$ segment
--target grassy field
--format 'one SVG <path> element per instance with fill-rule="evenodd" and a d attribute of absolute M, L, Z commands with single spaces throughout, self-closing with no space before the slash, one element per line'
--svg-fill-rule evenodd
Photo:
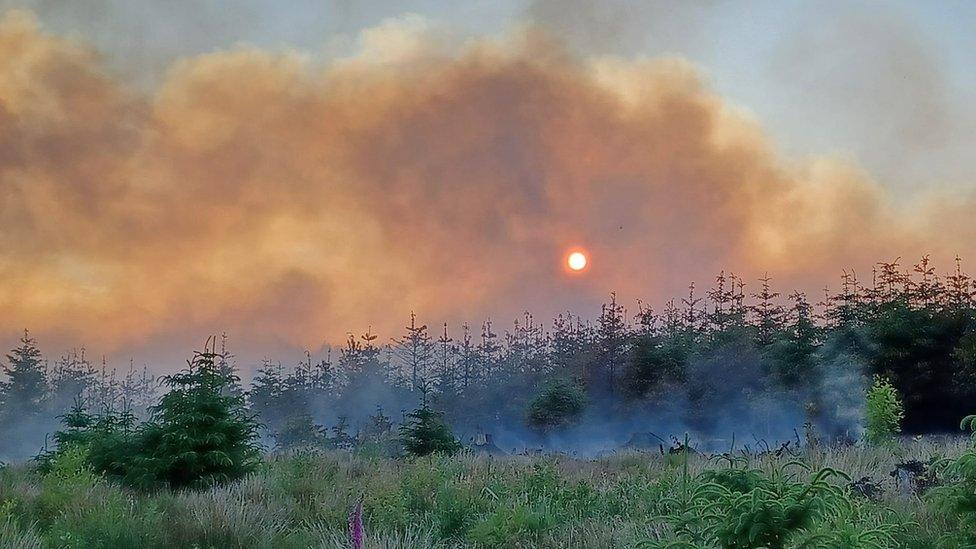
<path fill-rule="evenodd" d="M 968 439 L 923 440 L 905 440 L 890 448 L 825 448 L 790 454 L 707 456 L 690 453 L 621 453 L 590 461 L 565 457 L 490 457 L 470 455 L 398 460 L 345 453 L 308 451 L 269 457 L 259 472 L 235 484 L 203 491 L 139 493 L 126 490 L 85 470 L 81 454 L 67 452 L 44 474 L 28 466 L 8 466 L 0 474 L 0 548 L 64 547 L 105 548 L 152 547 L 351 547 L 346 528 L 351 508 L 363 496 L 366 547 L 915 547 L 966 547 L 959 517 L 939 506 L 939 488 L 925 492 L 890 475 L 896 464 L 914 459 L 924 462 L 959 456 L 970 446 Z M 850 488 L 850 480 L 868 477 L 882 491 L 869 498 Z"/>

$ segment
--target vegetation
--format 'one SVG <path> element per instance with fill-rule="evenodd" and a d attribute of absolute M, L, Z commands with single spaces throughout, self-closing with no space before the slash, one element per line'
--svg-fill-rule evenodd
<path fill-rule="evenodd" d="M 685 451 L 677 461 L 659 453 L 621 453 L 596 460 L 578 460 L 562 456 L 493 458 L 472 456 L 436 456 L 406 461 L 333 451 L 303 451 L 271 455 L 256 471 L 235 483 L 189 491 L 131 491 L 92 472 L 79 450 L 59 454 L 45 472 L 26 465 L 0 470 L 0 539 L 5 547 L 83 547 L 87 548 L 184 547 L 274 547 L 278 548 L 349 547 L 348 517 L 362 497 L 365 547 L 549 547 L 771 547 L 919 548 L 968 546 L 974 534 L 971 485 L 903 492 L 889 472 L 904 461 L 937 459 L 953 464 L 944 475 L 971 475 L 972 469 L 954 465 L 973 461 L 966 441 L 906 441 L 899 447 L 827 447 L 791 454 L 737 452 L 713 457 Z M 877 486 L 877 492 L 865 492 L 866 478 Z"/>
<path fill-rule="evenodd" d="M 586 406 L 586 397 L 581 388 L 565 381 L 556 381 L 547 386 L 540 395 L 529 404 L 528 421 L 529 425 L 544 431 L 570 424 L 582 414 Z"/>
<path fill-rule="evenodd" d="M 384 347 L 372 333 L 349 338 L 334 363 L 330 356 L 314 364 L 310 357 L 290 371 L 267 363 L 255 379 L 248 401 L 280 448 L 302 446 L 316 429 L 325 430 L 341 418 L 354 435 L 367 427 L 377 406 L 390 410 L 412 410 L 424 401 L 464 438 L 485 429 L 523 427 L 525 445 L 544 445 L 554 433 L 569 430 L 597 415 L 606 420 L 665 417 L 689 430 L 726 439 L 733 428 L 774 438 L 792 437 L 793 429 L 807 422 L 823 440 L 857 440 L 867 420 L 879 440 L 897 432 L 894 419 L 908 435 L 951 432 L 976 398 L 976 289 L 958 261 L 954 272 L 939 276 L 925 256 L 906 273 L 897 262 L 879 263 L 870 286 L 862 285 L 852 272 L 842 275 L 840 289 L 814 304 L 797 291 L 784 298 L 772 289 L 772 278 L 764 277 L 751 294 L 741 278 L 721 272 L 710 289 L 700 295 L 693 284 L 686 298 L 669 302 L 658 312 L 640 302 L 635 314 L 628 313 L 613 294 L 594 324 L 569 314 L 556 317 L 548 330 L 527 313 L 500 336 L 491 320 L 483 323 L 479 338 L 464 324 L 459 338 L 450 336 L 447 325 L 436 339 L 412 314 L 404 334 Z M 763 431 L 769 413 L 796 419 L 778 430 Z M 891 389 L 877 389 L 865 400 L 872 378 L 885 378 Z M 885 398 L 894 395 L 901 399 L 901 414 Z M 309 425 L 308 417 L 324 423 Z"/>
<path fill-rule="evenodd" d="M 350 337 L 333 362 L 331 353 L 316 362 L 309 353 L 292 369 L 266 361 L 247 388 L 241 385 L 224 337 L 218 353 L 212 341 L 178 373 L 156 380 L 132 367 L 121 380 L 104 364 L 99 371 L 80 353 L 70 353 L 51 365 L 28 332 L 6 358 L 0 389 L 0 456 L 17 464 L 0 468 L 0 547 L 348 547 L 348 525 L 366 528 L 365 547 L 976 547 L 976 442 L 945 437 L 976 402 L 976 290 L 960 267 L 940 278 L 924 257 L 908 274 L 895 262 L 879 264 L 870 288 L 845 272 L 839 290 L 813 305 L 799 292 L 782 299 L 765 276 L 752 294 L 738 276 L 722 273 L 702 296 L 691 285 L 688 295 L 657 312 L 641 303 L 631 316 L 612 294 L 594 323 L 563 314 L 547 330 L 528 313 L 500 336 L 491 321 L 451 334 L 446 324 L 436 338 L 412 314 L 404 335 L 383 345 L 373 333 Z M 504 457 L 490 435 L 503 432 L 524 454 Z M 646 427 L 651 421 L 668 425 L 664 435 L 692 433 L 670 446 Z M 551 454 L 556 444 L 568 442 L 568 451 L 603 457 L 587 460 Z M 613 446 L 584 446 L 604 434 Z M 753 435 L 747 446 L 735 441 L 744 432 Z M 962 428 L 972 430 L 976 416 L 967 416 Z M 613 454 L 629 434 L 628 450 Z"/>
<path fill-rule="evenodd" d="M 54 434 L 56 449 L 39 457 L 44 469 L 51 470 L 68 456 L 81 457 L 87 470 L 116 478 L 129 485 L 143 487 L 165 486 L 171 488 L 198 487 L 237 480 L 255 468 L 261 454 L 255 442 L 257 424 L 245 411 L 243 397 L 226 391 L 236 378 L 217 369 L 216 352 L 209 350 L 196 354 L 183 371 L 163 379 L 169 390 L 152 409 L 150 419 L 136 426 L 134 416 L 126 413 L 106 413 L 94 418 L 78 407 L 64 417 L 65 429 Z"/>
<path fill-rule="evenodd" d="M 435 453 L 449 455 L 456 454 L 462 447 L 449 428 L 443 421 L 440 414 L 425 406 L 408 414 L 408 421 L 401 429 L 401 434 L 405 451 L 411 456 L 426 456 Z"/>
<path fill-rule="evenodd" d="M 886 378 L 876 377 L 873 385 L 869 390 L 867 394 L 865 426 L 865 440 L 872 444 L 889 444 L 894 442 L 896 435 L 902 430 L 900 425 L 904 415 L 902 402 L 896 390 Z"/>
<path fill-rule="evenodd" d="M 865 286 L 851 273 L 843 274 L 838 292 L 828 292 L 816 305 L 796 291 L 784 299 L 767 276 L 749 293 L 745 280 L 722 272 L 708 290 L 699 293 L 693 284 L 685 298 L 667 302 L 658 312 L 642 303 L 630 314 L 612 294 L 595 322 L 560 314 L 547 329 L 527 313 L 500 335 L 492 321 L 485 321 L 477 332 L 466 324 L 454 335 L 446 324 L 436 338 L 412 315 L 403 335 L 384 344 L 372 333 L 350 338 L 337 353 L 314 361 L 310 353 L 291 369 L 267 360 L 247 388 L 239 385 L 225 336 L 213 358 L 217 370 L 229 380 L 221 393 L 246 399 L 267 448 L 348 447 L 366 435 L 378 412 L 393 423 L 406 423 L 405 412 L 426 404 L 464 440 L 482 430 L 523 428 L 525 445 L 542 445 L 598 415 L 607 422 L 665 418 L 685 430 L 727 439 L 732 429 L 778 440 L 792 435 L 793 429 L 807 422 L 823 440 L 858 439 L 867 415 L 865 395 L 872 377 L 883 376 L 902 400 L 901 428 L 908 434 L 951 432 L 976 400 L 976 299 L 973 285 L 958 261 L 954 271 L 939 277 L 925 256 L 907 272 L 896 262 L 879 263 L 870 285 Z M 58 426 L 58 418 L 80 409 L 114 437 L 129 437 L 158 401 L 156 380 L 131 366 L 124 377 L 106 365 L 95 369 L 83 353 L 71 352 L 52 363 L 43 357 L 34 339 L 28 333 L 8 356 L 0 386 L 0 433 L 6 442 L 0 460 L 22 459 L 38 452 Z M 792 420 L 770 427 L 769 414 Z"/>

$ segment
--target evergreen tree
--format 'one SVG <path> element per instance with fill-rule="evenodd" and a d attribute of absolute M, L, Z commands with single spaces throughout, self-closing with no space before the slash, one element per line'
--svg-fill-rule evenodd
<path fill-rule="evenodd" d="M 142 429 L 139 445 L 140 453 L 134 464 L 134 475 L 145 484 L 163 483 L 172 488 L 199 487 L 236 480 L 253 470 L 258 462 L 260 453 L 256 444 L 257 424 L 245 410 L 243 397 L 229 394 L 228 387 L 238 381 L 235 376 L 219 372 L 217 364 L 220 356 L 211 348 L 195 354 L 185 370 L 162 379 L 169 389 L 152 411 L 152 418 Z"/>
<path fill-rule="evenodd" d="M 668 338 L 652 334 L 636 336 L 629 358 L 623 381 L 626 396 L 630 398 L 643 398 L 651 396 L 667 382 L 674 382 L 682 380 L 690 352 L 682 336 Z"/>
<path fill-rule="evenodd" d="M 428 372 L 429 366 L 433 356 L 433 343 L 427 329 L 427 325 L 417 325 L 415 313 L 411 312 L 410 323 L 406 328 L 406 333 L 399 339 L 394 340 L 394 354 L 399 358 L 400 362 L 406 366 L 410 381 L 410 388 L 414 390 L 421 388 L 421 384 Z"/>
<path fill-rule="evenodd" d="M 228 337 L 226 333 L 222 333 L 220 340 L 220 350 L 216 357 L 217 362 L 216 366 L 219 374 L 230 381 L 224 390 L 230 394 L 237 396 L 243 395 L 243 389 L 240 384 L 238 374 L 238 368 L 233 355 L 227 347 Z"/>
<path fill-rule="evenodd" d="M 436 379 L 436 387 L 439 392 L 446 397 L 452 398 L 456 395 L 458 387 L 458 379 L 455 367 L 455 357 L 457 350 L 453 343 L 454 340 L 449 336 L 447 323 L 443 323 L 443 334 L 437 339 L 437 368 L 435 373 Z"/>
<path fill-rule="evenodd" d="M 285 390 L 285 383 L 284 374 L 280 364 L 273 365 L 267 358 L 254 377 L 248 396 L 248 401 L 251 408 L 257 415 L 264 427 L 273 433 L 282 429 L 289 416 L 288 403 L 283 397 Z"/>
<path fill-rule="evenodd" d="M 401 436 L 406 452 L 413 456 L 424 456 L 436 453 L 440 454 L 451 455 L 458 453 L 462 448 L 460 443 L 443 420 L 442 415 L 426 406 L 423 406 L 407 414 L 407 422 L 401 428 Z"/>
<path fill-rule="evenodd" d="M 613 392 L 617 383 L 617 379 L 627 348 L 628 333 L 625 323 L 625 312 L 623 306 L 617 303 L 615 291 L 610 293 L 610 303 L 605 303 L 602 307 L 597 329 L 597 360 L 591 367 L 591 372 L 589 376 L 590 383 L 597 387 L 605 387 L 609 392 Z"/>
<path fill-rule="evenodd" d="M 74 352 L 64 355 L 55 363 L 54 367 L 49 373 L 49 383 L 48 408 L 55 416 L 68 412 L 77 402 L 87 406 L 91 405 L 92 391 L 95 385 L 96 372 L 89 362 L 85 357 L 84 349 L 79 352 Z"/>
<path fill-rule="evenodd" d="M 479 377 L 483 380 L 491 380 L 498 361 L 498 355 L 500 351 L 500 346 L 497 342 L 497 334 L 493 331 L 490 317 L 483 322 L 481 340 L 478 349 L 480 360 L 480 368 Z"/>
<path fill-rule="evenodd" d="M 756 341 L 759 346 L 764 347 L 772 343 L 777 332 L 781 327 L 783 308 L 774 302 L 780 294 L 771 290 L 770 277 L 766 275 L 759 280 L 762 284 L 760 292 L 752 296 L 758 301 L 751 309 L 756 319 Z"/>
<path fill-rule="evenodd" d="M 955 259 L 955 268 L 954 272 L 946 277 L 948 286 L 947 291 L 947 306 L 957 311 L 969 310 L 973 309 L 973 300 L 976 295 L 973 287 L 972 280 L 962 269 L 962 261 L 958 255 Z"/>
<path fill-rule="evenodd" d="M 819 337 L 820 331 L 814 320 L 812 307 L 801 292 L 794 292 L 789 298 L 792 304 L 786 315 L 789 324 L 784 328 L 778 329 L 771 337 L 772 341 L 763 354 L 772 361 L 774 377 L 782 386 L 793 388 L 801 385 L 814 386 L 818 381 L 818 375 L 815 370 L 816 352 L 819 346 Z"/>
<path fill-rule="evenodd" d="M 7 364 L 2 367 L 7 378 L 0 382 L 0 426 L 11 428 L 18 423 L 27 423 L 41 415 L 45 409 L 48 388 L 46 374 L 41 355 L 36 343 L 26 329 L 18 347 L 12 350 L 6 357 Z"/>
<path fill-rule="evenodd" d="M 462 326 L 462 339 L 458 350 L 459 356 L 459 376 L 460 390 L 462 393 L 467 392 L 469 385 L 474 379 L 478 363 L 478 356 L 476 347 L 473 342 L 469 325 L 465 322 Z"/>

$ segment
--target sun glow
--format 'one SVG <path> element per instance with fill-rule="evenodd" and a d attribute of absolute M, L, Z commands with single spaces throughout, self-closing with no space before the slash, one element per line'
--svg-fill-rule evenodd
<path fill-rule="evenodd" d="M 587 263 L 587 258 L 585 254 L 579 251 L 577 251 L 570 254 L 567 259 L 567 264 L 570 269 L 574 271 L 581 271 L 586 267 Z"/>

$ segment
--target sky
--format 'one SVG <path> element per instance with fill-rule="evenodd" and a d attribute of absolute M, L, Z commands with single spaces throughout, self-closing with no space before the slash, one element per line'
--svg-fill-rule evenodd
<path fill-rule="evenodd" d="M 398 334 L 412 310 L 430 325 L 494 318 L 503 327 L 527 308 L 543 319 L 567 309 L 593 315 L 612 289 L 632 311 L 638 298 L 657 307 L 695 281 L 703 288 L 723 268 L 752 281 L 768 272 L 783 291 L 797 287 L 814 294 L 848 267 L 868 276 L 873 262 L 901 257 L 906 265 L 927 252 L 947 271 L 955 254 L 974 258 L 973 174 L 976 141 L 975 4 L 968 2 L 705 0 L 698 2 L 618 0 L 382 1 L 0 0 L 0 341 L 10 345 L 28 327 L 51 355 L 80 345 L 120 363 L 175 364 L 210 333 L 227 332 L 244 362 L 299 353 L 371 328 L 385 340 Z M 565 253 L 576 246 L 589 251 L 590 268 L 574 276 L 563 269 Z"/>

